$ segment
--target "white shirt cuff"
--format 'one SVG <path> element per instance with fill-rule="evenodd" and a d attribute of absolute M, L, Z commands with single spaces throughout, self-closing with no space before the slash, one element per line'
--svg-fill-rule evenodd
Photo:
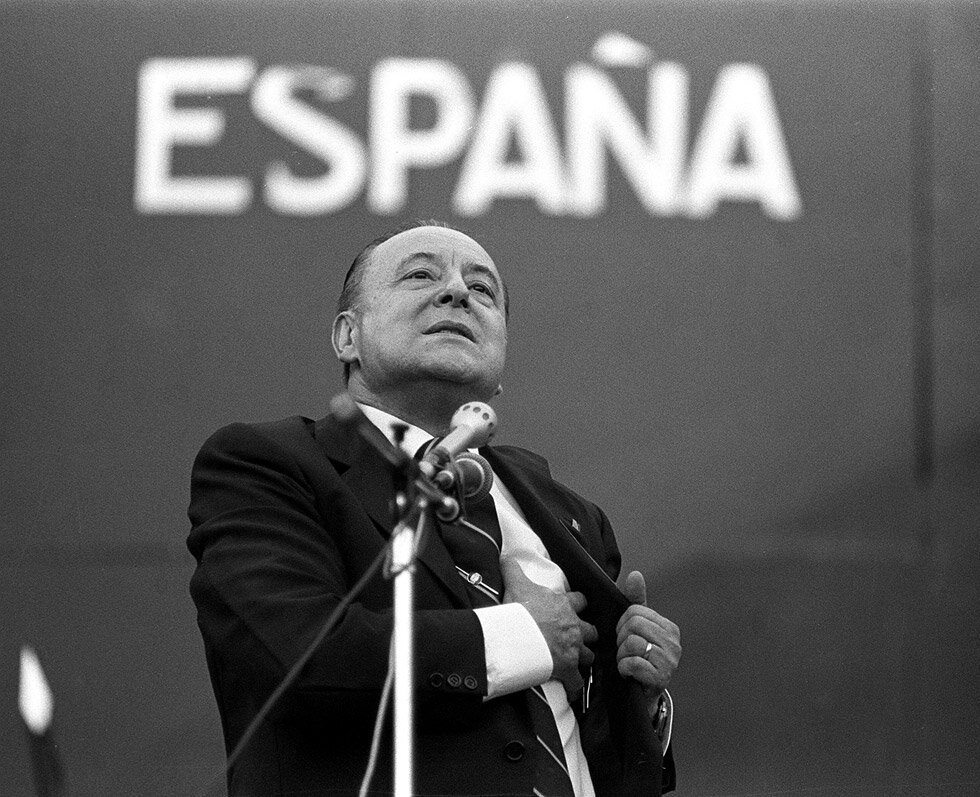
<path fill-rule="evenodd" d="M 526 689 L 549 680 L 553 667 L 553 662 L 547 643 L 527 609 L 519 603 L 509 603 L 496 606 L 480 608 L 474 610 L 481 624 L 484 637 L 488 684 L 488 699 Z"/>

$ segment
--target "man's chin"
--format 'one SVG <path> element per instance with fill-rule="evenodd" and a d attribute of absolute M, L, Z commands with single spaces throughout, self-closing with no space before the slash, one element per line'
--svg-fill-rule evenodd
<path fill-rule="evenodd" d="M 456 359 L 452 360 L 441 360 L 427 363 L 423 371 L 427 377 L 457 388 L 462 392 L 471 394 L 474 399 L 485 400 L 492 396 L 499 381 L 498 377 L 492 374 L 482 364 L 478 365 Z"/>

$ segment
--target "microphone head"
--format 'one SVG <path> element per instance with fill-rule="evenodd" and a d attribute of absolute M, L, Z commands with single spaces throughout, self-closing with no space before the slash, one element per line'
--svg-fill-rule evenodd
<path fill-rule="evenodd" d="M 454 464 L 461 494 L 467 502 L 478 502 L 489 496 L 493 483 L 494 477 L 492 469 L 488 461 L 483 457 L 472 452 L 464 451 L 454 459 Z"/>
<path fill-rule="evenodd" d="M 495 433 L 497 425 L 497 417 L 495 412 L 488 404 L 481 402 L 468 402 L 460 407 L 454 414 L 450 423 L 450 428 L 454 430 L 460 427 L 468 427 L 473 430 L 468 447 L 478 448 L 488 443 Z"/>

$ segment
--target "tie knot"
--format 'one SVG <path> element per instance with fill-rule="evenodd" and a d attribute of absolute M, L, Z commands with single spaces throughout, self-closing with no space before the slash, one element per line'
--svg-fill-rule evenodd
<path fill-rule="evenodd" d="M 444 438 L 437 437 L 433 437 L 422 444 L 415 453 L 414 458 L 416 460 L 422 460 L 424 456 L 440 442 Z"/>

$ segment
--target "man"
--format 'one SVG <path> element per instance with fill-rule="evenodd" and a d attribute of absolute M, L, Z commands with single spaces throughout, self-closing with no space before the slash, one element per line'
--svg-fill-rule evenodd
<path fill-rule="evenodd" d="M 487 522 L 500 539 L 485 576 L 499 578 L 502 590 L 474 589 L 482 577 L 461 568 L 448 523 L 427 538 L 416 573 L 416 786 L 417 794 L 654 794 L 673 783 L 672 752 L 664 754 L 665 688 L 681 656 L 677 626 L 646 606 L 642 575 L 630 573 L 624 597 L 614 586 L 621 558 L 602 510 L 552 480 L 544 460 L 520 448 L 489 446 L 482 449 L 496 476 Z M 191 586 L 229 752 L 328 616 L 381 551 L 392 528 L 392 476 L 382 458 L 362 439 L 329 417 L 318 422 L 297 418 L 267 424 L 226 426 L 205 444 L 194 465 L 189 546 L 198 563 Z M 349 393 L 390 440 L 393 419 L 407 424 L 410 447 L 448 433 L 451 416 L 466 401 L 488 401 L 498 392 L 506 355 L 508 302 L 505 285 L 491 257 L 476 241 L 455 230 L 427 223 L 377 240 L 361 251 L 348 274 L 333 331 L 333 346 L 346 371 Z M 330 632 L 229 773 L 229 794 L 355 794 L 367 761 L 379 696 L 388 665 L 392 620 L 391 583 L 375 575 Z M 390 743 L 386 737 L 372 788 L 391 790 Z"/>

